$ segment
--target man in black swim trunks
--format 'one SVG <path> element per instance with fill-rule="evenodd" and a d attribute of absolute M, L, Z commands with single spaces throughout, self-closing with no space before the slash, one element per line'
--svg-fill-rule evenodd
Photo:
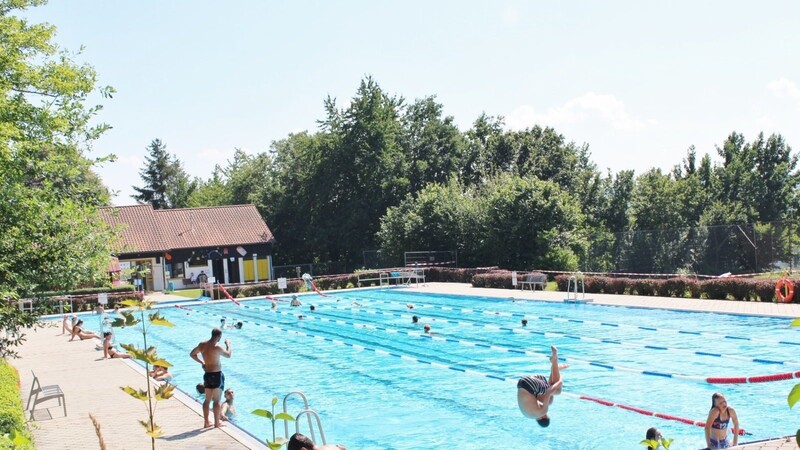
<path fill-rule="evenodd" d="M 540 426 L 545 427 L 549 426 L 550 420 L 548 414 L 548 409 L 553 400 L 553 396 L 561 393 L 562 382 L 560 370 L 569 366 L 565 364 L 558 364 L 557 347 L 551 346 L 552 353 L 550 357 L 551 365 L 550 377 L 546 378 L 541 375 L 532 375 L 523 377 L 517 382 L 518 394 L 518 405 L 524 416 L 535 419 Z"/>
<path fill-rule="evenodd" d="M 225 339 L 225 349 L 217 345 L 221 338 L 222 330 L 218 328 L 213 328 L 210 340 L 201 342 L 190 352 L 190 356 L 196 361 L 201 364 L 204 370 L 204 378 L 205 398 L 203 403 L 204 423 L 205 428 L 211 427 L 209 420 L 209 405 L 213 401 L 214 426 L 218 427 L 222 426 L 221 417 L 221 393 L 224 388 L 224 376 L 221 370 L 220 355 L 230 359 L 232 350 L 229 341 Z M 202 355 L 202 359 L 198 358 L 198 354 Z"/>

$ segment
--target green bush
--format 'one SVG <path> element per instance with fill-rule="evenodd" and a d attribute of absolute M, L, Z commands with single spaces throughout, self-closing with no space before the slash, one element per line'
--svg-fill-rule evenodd
<path fill-rule="evenodd" d="M 497 271 L 493 272 L 476 274 L 471 277 L 473 286 L 477 287 L 513 289 L 511 279 L 511 272 L 507 271 Z"/>
<path fill-rule="evenodd" d="M 677 277 L 664 280 L 660 294 L 661 296 L 680 297 L 685 297 L 687 292 L 689 290 L 689 284 L 694 281 L 685 277 Z"/>
<path fill-rule="evenodd" d="M 34 294 L 38 297 L 45 297 L 69 295 L 80 295 L 93 294 L 107 292 L 115 293 L 122 292 L 134 292 L 135 290 L 134 286 L 129 284 L 124 284 L 108 287 L 104 287 L 82 288 L 66 292 L 46 291 Z"/>
<path fill-rule="evenodd" d="M 30 439 L 30 434 L 25 425 L 25 418 L 21 399 L 19 383 L 19 377 L 16 369 L 5 360 L 0 360 L 0 436 L 9 433 L 13 430 L 20 432 L 27 438 Z M 15 446 L 8 441 L 0 439 L 0 449 L 9 449 L 13 448 L 34 449 L 33 445 Z"/>
<path fill-rule="evenodd" d="M 775 294 L 775 290 L 776 280 L 754 280 L 754 285 L 753 289 L 758 298 L 762 302 L 772 302 L 777 301 Z M 792 301 L 794 303 L 798 303 L 798 294 L 797 292 Z"/>

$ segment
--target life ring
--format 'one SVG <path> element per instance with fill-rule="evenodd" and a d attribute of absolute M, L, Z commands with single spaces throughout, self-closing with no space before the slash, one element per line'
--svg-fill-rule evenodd
<path fill-rule="evenodd" d="M 784 303 L 788 303 L 792 300 L 794 293 L 794 285 L 790 280 L 786 279 L 782 279 L 777 282 L 775 290 L 775 295 L 780 301 Z M 786 292 L 784 295 L 784 288 L 786 288 Z"/>

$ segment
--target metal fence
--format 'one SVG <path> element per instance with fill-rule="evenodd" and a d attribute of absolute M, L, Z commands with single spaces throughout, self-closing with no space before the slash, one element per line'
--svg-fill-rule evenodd
<path fill-rule="evenodd" d="M 582 270 L 600 272 L 675 273 L 693 273 L 711 275 L 729 273 L 757 273 L 798 267 L 798 228 L 795 222 L 772 222 L 770 223 L 721 225 L 660 230 L 635 231 L 607 234 L 595 233 L 589 235 L 589 251 L 582 265 Z"/>
<path fill-rule="evenodd" d="M 363 269 L 377 269 L 397 267 L 403 262 L 395 258 L 390 258 L 386 253 L 381 250 L 366 250 L 362 252 L 363 256 Z"/>
<path fill-rule="evenodd" d="M 329 262 L 311 263 L 306 263 L 290 264 L 277 266 L 273 266 L 273 280 L 281 277 L 290 278 L 300 278 L 302 274 L 307 273 L 313 276 L 341 274 L 352 272 L 353 268 L 349 266 L 346 262 L 340 261 L 327 261 Z"/>

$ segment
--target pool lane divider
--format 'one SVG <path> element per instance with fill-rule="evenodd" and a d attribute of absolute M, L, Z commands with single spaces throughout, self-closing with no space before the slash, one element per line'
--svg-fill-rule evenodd
<path fill-rule="evenodd" d="M 635 343 L 617 340 L 594 338 L 547 331 L 538 331 L 527 329 L 505 327 L 492 324 L 483 324 L 465 321 L 455 321 L 440 317 L 435 317 L 436 321 L 464 326 L 482 327 L 487 329 L 532 334 L 548 337 L 560 337 L 587 342 L 613 344 L 625 347 L 677 352 L 709 357 L 731 359 L 761 364 L 776 365 L 782 365 L 800 367 L 800 362 L 772 360 L 746 357 L 737 355 L 707 352 L 688 349 Z M 375 310 L 364 309 L 360 307 L 334 306 L 334 308 L 361 311 L 373 314 L 404 318 L 409 315 L 396 312 L 386 312 Z M 714 383 L 720 385 L 722 377 L 708 377 L 715 379 Z M 773 375 L 764 375 L 765 377 L 778 376 L 786 376 L 786 374 L 777 374 Z M 749 377 L 731 377 L 731 380 L 736 380 Z M 659 376 L 668 376 L 658 372 Z M 677 379 L 681 376 L 672 375 Z M 735 381 L 729 381 L 726 383 L 735 383 Z M 776 379 L 767 381 L 780 381 Z"/>
<path fill-rule="evenodd" d="M 467 369 L 422 359 L 396 352 L 379 349 L 305 332 L 298 330 L 294 330 L 253 320 L 243 320 L 243 322 L 251 323 L 257 326 L 263 326 L 273 329 L 335 344 L 350 347 L 357 350 L 368 351 L 381 356 L 389 356 L 404 360 L 475 376 L 483 377 L 516 385 L 518 379 L 501 375 L 492 374 L 472 369 Z M 633 412 L 662 419 L 674 421 L 686 424 L 704 427 L 706 423 L 667 414 L 653 412 L 645 409 L 588 396 L 562 391 L 562 395 L 581 400 L 588 401 L 605 406 L 614 407 Z M 215 317 L 227 317 L 203 311 L 198 311 L 203 314 Z M 739 435 L 752 435 L 743 429 L 739 429 Z"/>
<path fill-rule="evenodd" d="M 748 337 L 721 334 L 717 333 L 698 331 L 700 332 L 634 325 L 613 323 L 597 321 L 546 316 L 528 315 L 520 313 L 511 313 L 487 310 L 479 310 L 481 314 L 492 316 L 506 316 L 524 318 L 531 320 L 537 320 L 574 323 L 597 325 L 611 327 L 633 329 L 665 333 L 672 333 L 722 338 L 732 340 L 738 340 L 756 342 L 771 344 L 800 346 L 800 342 L 792 341 L 778 341 Z M 447 311 L 454 310 L 469 314 L 479 311 L 473 308 L 463 308 L 451 306 L 430 305 L 422 304 L 418 305 L 424 308 L 428 307 Z M 400 305 L 401 302 L 379 299 L 353 297 L 359 300 L 366 300 L 388 304 Z"/>
<path fill-rule="evenodd" d="M 571 358 L 559 357 L 560 361 L 572 364 L 576 363 L 613 370 L 617 370 L 644 375 L 698 381 L 714 384 L 739 384 L 772 382 L 800 378 L 800 371 L 792 372 L 744 377 L 709 377 L 661 372 L 614 365 L 578 358 Z M 395 334 L 403 334 L 451 342 L 470 347 L 480 347 L 508 353 L 523 354 L 529 356 L 549 356 L 545 353 L 511 348 L 461 339 L 445 338 L 433 335 L 429 335 L 415 331 L 408 331 L 374 325 L 324 317 L 319 317 L 319 311 L 314 315 L 304 314 L 303 318 L 348 325 L 358 328 L 368 328 Z M 243 305 L 245 309 L 268 312 L 273 310 L 247 305 Z M 279 315 L 294 316 L 293 312 L 275 311 Z M 359 308 L 356 310 L 368 312 Z M 513 329 L 508 329 L 512 331 L 520 331 Z M 344 307 L 340 309 L 350 309 Z"/>
<path fill-rule="evenodd" d="M 615 407 L 645 415 L 678 422 L 701 427 L 705 427 L 706 422 L 702 421 L 695 421 L 677 416 L 653 412 L 645 409 L 629 406 L 624 404 L 616 403 L 592 397 L 575 394 L 564 392 L 561 393 L 565 395 L 583 400 L 587 400 L 604 406 Z M 740 428 L 738 432 L 739 436 L 752 436 L 752 433 L 745 432 L 747 431 Z"/>
<path fill-rule="evenodd" d="M 222 284 L 220 284 L 218 285 L 220 289 L 226 297 L 238 306 L 241 306 L 240 302 L 239 302 L 229 294 L 225 288 Z"/>

